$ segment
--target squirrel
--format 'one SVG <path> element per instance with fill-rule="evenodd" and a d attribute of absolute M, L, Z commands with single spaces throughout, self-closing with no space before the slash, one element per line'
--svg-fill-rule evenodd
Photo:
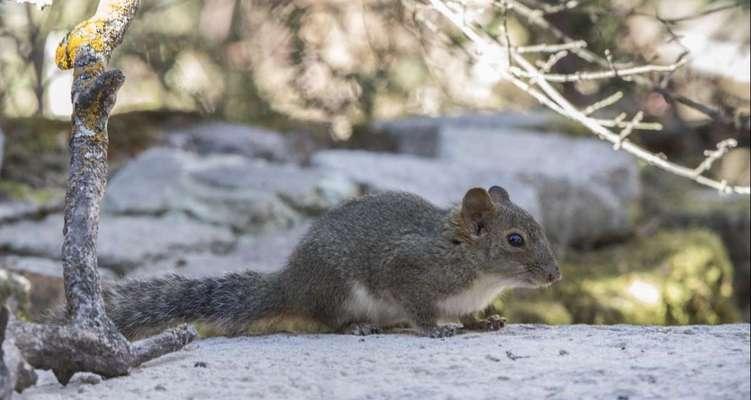
<path fill-rule="evenodd" d="M 243 334 L 249 324 L 267 318 L 285 316 L 311 319 L 335 330 L 351 329 L 355 334 L 377 333 L 381 328 L 406 323 L 423 335 L 434 337 L 450 336 L 456 332 L 457 324 L 440 324 L 484 309 L 505 288 L 547 286 L 561 279 L 559 268 L 543 229 L 528 213 L 511 201 L 505 188 L 494 186 L 489 189 L 473 188 L 467 191 L 460 204 L 448 210 L 439 208 L 417 195 L 400 192 L 386 192 L 353 199 L 328 211 L 313 224 L 290 255 L 285 268 L 278 272 L 267 274 L 250 271 L 209 278 L 195 279 L 174 275 L 145 281 L 129 280 L 104 289 L 107 314 L 126 337 L 133 338 L 172 324 L 196 321 L 210 322 L 227 335 Z"/>

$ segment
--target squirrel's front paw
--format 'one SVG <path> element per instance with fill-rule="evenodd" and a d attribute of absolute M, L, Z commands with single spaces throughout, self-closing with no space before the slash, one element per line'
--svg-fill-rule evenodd
<path fill-rule="evenodd" d="M 382 329 L 377 326 L 365 323 L 353 323 L 346 327 L 343 332 L 359 336 L 367 336 L 373 334 L 378 334 L 382 333 Z"/>
<path fill-rule="evenodd" d="M 465 330 L 476 331 L 495 331 L 499 330 L 505 326 L 506 319 L 497 314 L 493 314 L 485 318 L 475 318 L 474 315 L 461 320 Z"/>
<path fill-rule="evenodd" d="M 434 338 L 439 338 L 450 337 L 456 335 L 463 326 L 459 324 L 448 324 L 440 326 L 428 327 L 423 329 L 425 335 Z"/>
<path fill-rule="evenodd" d="M 499 330 L 505 326 L 506 319 L 497 314 L 493 314 L 485 319 L 485 326 L 486 330 L 491 331 L 495 331 Z"/>

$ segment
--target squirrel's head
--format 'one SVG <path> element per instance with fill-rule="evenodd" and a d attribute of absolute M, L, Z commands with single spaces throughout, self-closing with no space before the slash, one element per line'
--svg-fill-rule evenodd
<path fill-rule="evenodd" d="M 457 218 L 459 240 L 469 248 L 475 249 L 479 264 L 490 273 L 497 274 L 510 281 L 515 286 L 537 287 L 551 284 L 561 279 L 560 271 L 548 240 L 542 228 L 529 213 L 512 203 L 506 190 L 498 186 L 494 186 L 487 190 L 480 188 L 472 188 L 464 196 Z"/>

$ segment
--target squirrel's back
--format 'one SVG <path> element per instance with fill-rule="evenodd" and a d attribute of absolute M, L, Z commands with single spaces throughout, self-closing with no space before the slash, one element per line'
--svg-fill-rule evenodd
<path fill-rule="evenodd" d="M 440 209 L 417 195 L 400 192 L 384 192 L 352 200 L 326 213 L 312 226 L 289 257 L 288 265 L 282 273 L 282 282 L 290 305 L 303 314 L 313 314 L 333 325 L 343 323 L 349 316 L 343 310 L 343 305 L 349 302 L 354 288 L 362 287 L 370 291 L 378 291 L 380 287 L 388 284 L 385 267 L 399 252 L 414 251 L 426 251 L 426 242 L 432 242 L 441 235 L 448 211 Z"/>
<path fill-rule="evenodd" d="M 290 258 L 291 263 L 298 257 L 323 252 L 328 254 L 339 253 L 358 260 L 365 258 L 369 260 L 378 255 L 393 250 L 393 246 L 402 243 L 410 238 L 423 237 L 434 237 L 441 234 L 448 211 L 438 208 L 424 199 L 414 194 L 402 192 L 384 192 L 351 200 L 323 215 L 311 228 L 303 238 Z"/>

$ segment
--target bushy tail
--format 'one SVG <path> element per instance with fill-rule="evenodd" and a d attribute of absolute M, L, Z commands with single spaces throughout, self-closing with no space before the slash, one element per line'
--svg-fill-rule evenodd
<path fill-rule="evenodd" d="M 283 295 L 277 274 L 260 274 L 251 270 L 240 274 L 234 273 L 214 278 L 193 279 L 175 275 L 149 280 L 131 280 L 105 288 L 105 302 L 108 315 L 114 322 L 125 336 L 131 339 L 148 334 L 182 322 L 206 321 L 214 324 L 227 334 L 239 334 L 249 323 L 264 317 L 281 311 L 284 306 Z"/>

